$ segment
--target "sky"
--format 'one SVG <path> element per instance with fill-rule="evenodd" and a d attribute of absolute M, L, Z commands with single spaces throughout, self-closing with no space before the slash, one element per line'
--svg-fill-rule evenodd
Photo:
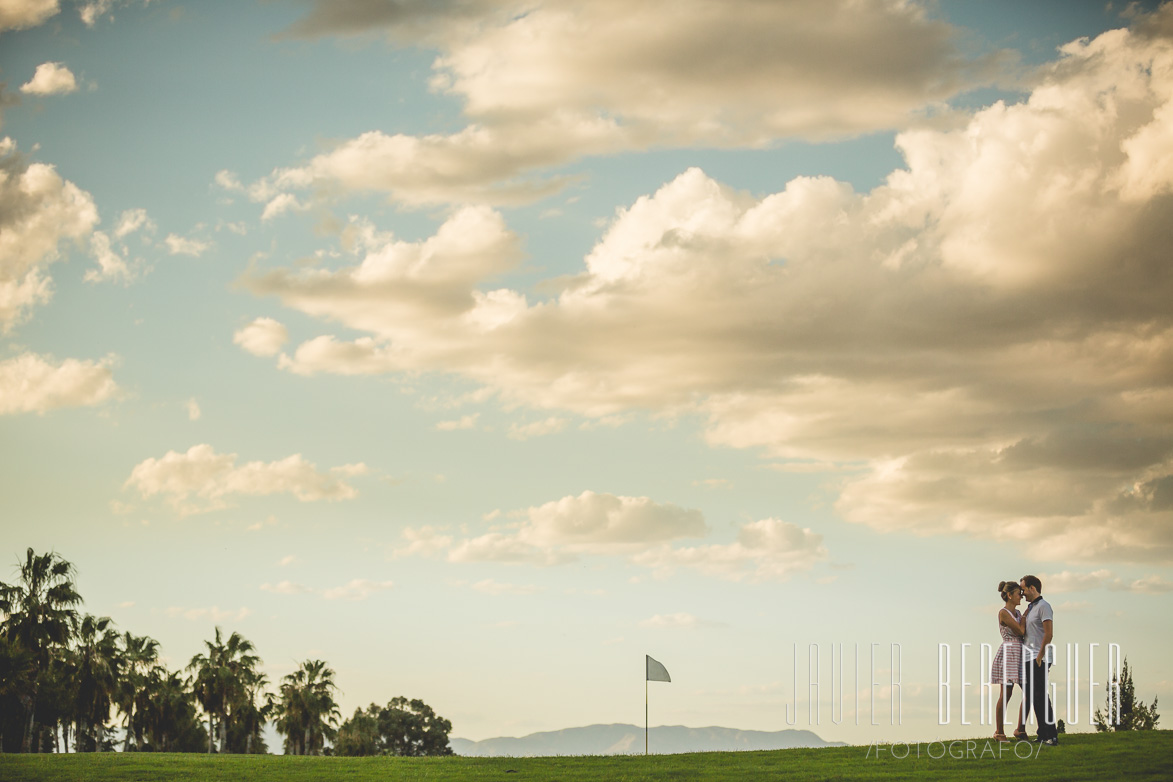
<path fill-rule="evenodd" d="M 308 658 L 335 669 L 342 714 L 401 695 L 423 699 L 469 740 L 600 723 L 642 723 L 644 654 L 665 664 L 674 681 L 650 684 L 650 723 L 771 730 L 799 727 L 840 742 L 917 741 L 992 733 L 976 726 L 981 643 L 997 643 L 998 582 L 1037 573 L 1056 614 L 1060 718 L 1088 730 L 1088 680 L 1106 681 L 1108 643 L 1132 663 L 1140 699 L 1173 697 L 1173 306 L 1173 7 L 1154 3 L 859 0 L 620 3 L 616 0 L 273 0 L 182 4 L 165 0 L 3 0 L 0 7 L 0 580 L 11 578 L 27 547 L 72 561 L 88 611 L 158 640 L 169 666 L 184 666 L 219 626 L 253 641 L 274 684 Z M 846 652 L 844 708 L 832 722 L 832 645 Z M 939 644 L 950 644 L 950 723 L 939 716 Z M 1068 679 L 1081 685 L 1079 718 L 1067 713 Z M 900 678 L 900 720 L 891 719 L 893 668 Z M 807 688 L 813 643 L 821 690 Z"/>

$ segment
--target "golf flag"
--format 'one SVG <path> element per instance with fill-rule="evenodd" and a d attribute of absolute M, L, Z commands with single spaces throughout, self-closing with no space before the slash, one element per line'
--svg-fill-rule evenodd
<path fill-rule="evenodd" d="M 646 658 L 646 681 L 653 681 L 672 682 L 669 674 L 664 665 L 645 654 Z"/>

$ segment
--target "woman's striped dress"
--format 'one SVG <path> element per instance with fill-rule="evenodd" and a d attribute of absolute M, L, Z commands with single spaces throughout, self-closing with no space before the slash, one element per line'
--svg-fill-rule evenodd
<path fill-rule="evenodd" d="M 995 656 L 992 664 L 990 680 L 992 684 L 1021 684 L 1022 668 L 1022 646 L 1021 637 L 999 620 L 999 629 L 1002 639 L 1002 643 Z M 1020 612 L 1016 609 L 1012 612 L 1016 620 L 1021 618 Z"/>

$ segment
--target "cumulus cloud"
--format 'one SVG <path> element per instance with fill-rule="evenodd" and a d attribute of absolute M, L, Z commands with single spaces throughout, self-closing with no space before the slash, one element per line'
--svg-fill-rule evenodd
<path fill-rule="evenodd" d="M 172 233 L 164 238 L 164 243 L 167 248 L 169 253 L 173 255 L 186 255 L 194 257 L 198 257 L 211 248 L 211 243 L 194 237 L 182 237 L 176 234 Z"/>
<path fill-rule="evenodd" d="M 353 601 L 361 601 L 379 592 L 391 589 L 394 585 L 391 580 L 377 581 L 368 579 L 356 578 L 340 586 L 324 590 L 323 597 L 330 600 L 341 599 Z"/>
<path fill-rule="evenodd" d="M 492 579 L 485 579 L 472 584 L 472 588 L 479 592 L 495 596 L 508 595 L 529 595 L 541 592 L 542 588 L 536 585 L 519 585 L 499 582 Z"/>
<path fill-rule="evenodd" d="M 716 627 L 721 626 L 725 623 L 702 620 L 687 612 L 679 612 L 670 614 L 658 614 L 640 622 L 641 627 L 657 629 L 696 629 L 702 627 Z"/>
<path fill-rule="evenodd" d="M 470 124 L 458 133 L 421 136 L 372 132 L 344 142 L 306 164 L 277 171 L 257 185 L 266 193 L 314 187 L 318 192 L 380 190 L 407 204 L 446 202 L 508 204 L 533 201 L 561 189 L 570 180 L 540 173 L 583 156 L 667 146 L 765 145 L 784 138 L 822 139 L 902 126 L 1000 70 L 1001 54 L 968 61 L 955 49 L 955 31 L 947 23 L 929 18 L 919 4 L 904 2 L 763 3 L 758 0 L 647 2 L 547 0 L 540 2 L 416 1 L 390 3 L 318 2 L 286 34 L 299 37 L 385 31 L 400 42 L 421 43 L 438 49 L 432 89 L 462 99 Z"/>
<path fill-rule="evenodd" d="M 1102 569 L 1086 573 L 1063 571 L 1059 573 L 1039 576 L 1047 593 L 1064 593 L 1086 591 L 1103 588 L 1113 591 L 1124 591 L 1145 594 L 1159 594 L 1173 592 L 1173 581 L 1154 575 L 1136 579 L 1126 579 L 1118 577 L 1111 570 Z"/>
<path fill-rule="evenodd" d="M 525 424 L 515 424 L 511 425 L 508 435 L 511 439 L 525 440 L 557 433 L 565 429 L 567 422 L 566 418 L 552 416 L 545 419 Z"/>
<path fill-rule="evenodd" d="M 214 623 L 239 622 L 251 615 L 252 611 L 246 607 L 242 607 L 236 610 L 221 609 L 217 606 L 197 608 L 187 608 L 176 606 L 167 607 L 165 612 L 168 617 L 181 617 L 190 621 L 209 620 Z"/>
<path fill-rule="evenodd" d="M 395 548 L 392 555 L 395 557 L 420 556 L 430 557 L 439 555 L 448 549 L 453 543 L 453 537 L 431 526 L 426 525 L 420 528 L 406 528 L 401 532 L 406 544 Z"/>
<path fill-rule="evenodd" d="M 479 414 L 473 414 L 465 415 L 458 419 L 448 420 L 437 422 L 435 428 L 440 431 L 453 431 L 474 429 L 479 416 Z"/>
<path fill-rule="evenodd" d="M 133 276 L 125 254 L 125 247 L 120 253 L 113 245 L 108 235 L 102 231 L 96 231 L 91 235 L 90 244 L 91 253 L 98 264 L 97 268 L 93 268 L 86 271 L 84 278 L 87 282 L 95 282 L 111 280 L 120 280 L 127 281 Z"/>
<path fill-rule="evenodd" d="M 74 74 L 61 62 L 47 62 L 38 66 L 31 80 L 20 87 L 21 93 L 36 95 L 45 95 L 66 94 L 76 91 L 78 87 Z"/>
<path fill-rule="evenodd" d="M 235 333 L 233 338 L 233 342 L 248 352 L 258 356 L 273 356 L 278 354 L 288 338 L 288 332 L 285 326 L 272 318 L 259 317 Z"/>
<path fill-rule="evenodd" d="M 192 398 L 185 403 L 185 409 L 188 415 L 189 420 L 194 421 L 201 419 L 202 411 L 196 399 Z"/>
<path fill-rule="evenodd" d="M 128 236 L 141 230 L 152 234 L 156 229 L 155 223 L 149 216 L 146 210 L 141 207 L 124 211 L 120 216 L 114 231 L 114 236 L 119 239 L 123 239 Z"/>
<path fill-rule="evenodd" d="M 634 556 L 633 562 L 653 569 L 658 577 L 668 577 L 678 568 L 692 568 L 706 574 L 726 579 L 762 581 L 788 579 L 795 573 L 811 569 L 816 563 L 826 560 L 827 554 L 821 535 L 792 523 L 770 518 L 743 525 L 733 543 L 673 548 L 665 545 Z"/>
<path fill-rule="evenodd" d="M 547 566 L 570 562 L 585 554 L 630 554 L 649 545 L 684 538 L 703 536 L 707 530 L 701 513 L 668 503 L 658 503 L 646 497 L 631 497 L 585 491 L 579 495 L 566 497 L 511 514 L 524 519 L 476 536 L 459 540 L 428 527 L 404 530 L 408 544 L 395 550 L 396 556 L 417 555 L 434 556 L 446 552 L 450 562 L 493 562 Z"/>
<path fill-rule="evenodd" d="M 0 3 L 0 31 L 26 29 L 40 25 L 60 11 L 59 0 L 6 0 Z"/>
<path fill-rule="evenodd" d="M 112 359 L 108 358 L 97 362 L 69 359 L 57 362 L 50 358 L 33 353 L 25 353 L 14 358 L 0 361 L 0 415 L 34 412 L 40 414 L 60 408 L 98 405 L 110 399 L 118 390 L 111 371 Z"/>
<path fill-rule="evenodd" d="M 100 18 L 111 13 L 114 8 L 120 6 L 128 6 L 136 4 L 146 7 L 153 0 L 86 0 L 78 4 L 78 16 L 87 27 L 93 28 Z"/>
<path fill-rule="evenodd" d="M 16 151 L 11 139 L 5 138 L 0 144 L 0 333 L 7 332 L 26 317 L 31 307 L 47 302 L 52 295 L 52 282 L 45 269 L 60 258 L 62 245 L 71 242 L 80 246 L 87 240 L 99 220 L 97 209 L 90 194 L 60 177 L 52 166 L 39 163 L 28 163 Z"/>
<path fill-rule="evenodd" d="M 836 506 L 843 518 L 887 531 L 966 535 L 1018 542 L 1025 554 L 1045 559 L 1173 561 L 1173 278 L 1167 258 L 1173 215 L 1173 107 L 1173 5 L 1134 26 L 1066 45 L 1026 99 L 976 110 L 959 128 L 909 130 L 896 138 L 906 164 L 867 194 L 827 177 L 797 177 L 765 197 L 734 191 L 693 168 L 619 212 L 574 278 L 558 280 L 558 293 L 532 300 L 527 293 L 492 285 L 508 246 L 504 228 L 481 231 L 475 262 L 406 297 L 418 279 L 377 245 L 361 246 L 362 264 L 341 270 L 308 267 L 252 273 L 246 284 L 294 309 L 365 334 L 348 342 L 324 335 L 301 345 L 280 365 L 299 373 L 451 372 L 493 389 L 505 403 L 600 418 L 639 409 L 699 415 L 711 444 L 755 449 L 775 464 L 846 465 Z M 497 532 L 486 549 L 519 558 L 518 537 Z M 501 225 L 489 209 L 475 213 L 480 226 Z M 394 284 L 380 289 L 375 268 Z"/>
<path fill-rule="evenodd" d="M 204 512 L 227 507 L 230 498 L 237 496 L 261 496 L 282 493 L 291 494 L 302 502 L 347 500 L 357 496 L 356 490 L 340 478 L 335 471 L 323 472 L 298 454 L 269 463 L 256 461 L 237 466 L 237 454 L 217 454 L 211 445 L 199 444 L 182 453 L 171 450 L 161 458 L 149 458 L 134 467 L 124 487 L 136 489 L 144 499 L 160 494 L 182 515 Z"/>
<path fill-rule="evenodd" d="M 285 580 L 275 583 L 262 583 L 259 588 L 263 591 L 269 592 L 275 594 L 290 595 L 305 594 L 312 593 L 314 590 L 304 585 Z"/>

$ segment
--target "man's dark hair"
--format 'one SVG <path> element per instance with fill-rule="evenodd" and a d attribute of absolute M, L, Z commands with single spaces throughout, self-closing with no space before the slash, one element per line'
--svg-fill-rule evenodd
<path fill-rule="evenodd" d="M 1024 586 L 1033 587 L 1041 593 L 1042 587 L 1040 579 L 1034 575 L 1025 575 L 1022 579 Z"/>

